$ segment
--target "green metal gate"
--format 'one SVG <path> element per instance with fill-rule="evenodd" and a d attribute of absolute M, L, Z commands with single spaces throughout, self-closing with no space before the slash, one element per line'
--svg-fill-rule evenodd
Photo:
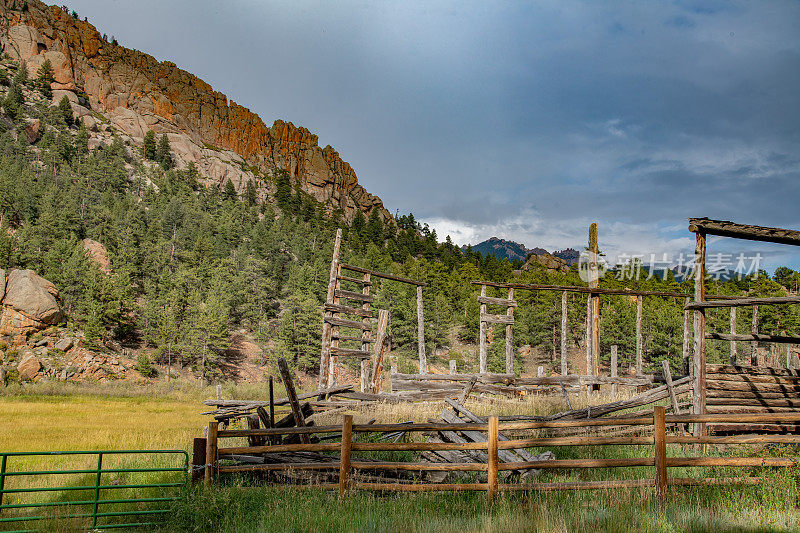
<path fill-rule="evenodd" d="M 0 530 L 9 532 L 8 527 L 32 527 L 44 520 L 85 520 L 81 524 L 94 529 L 110 529 L 137 528 L 158 525 L 157 518 L 169 512 L 169 502 L 178 499 L 179 488 L 189 484 L 189 457 L 185 450 L 104 450 L 96 451 L 10 452 L 0 452 Z M 52 458 L 58 456 L 86 456 L 91 462 L 92 468 L 64 469 L 12 470 L 10 466 L 14 458 L 33 457 Z M 90 476 L 92 483 L 41 486 L 45 476 Z M 167 466 L 143 466 L 129 467 L 116 465 L 104 468 L 103 459 L 109 460 L 134 459 L 148 464 L 164 462 Z M 58 499 L 50 501 L 36 501 L 5 503 L 8 499 L 36 495 L 49 492 Z M 24 487 L 6 488 L 10 480 L 36 476 L 36 481 Z M 125 481 L 122 477 L 151 476 L 159 472 L 158 482 Z M 136 490 L 132 497 L 118 496 L 125 489 Z M 142 497 L 141 493 L 156 490 L 159 495 Z M 13 529 L 17 533 L 38 529 Z M 116 474 L 115 479 L 109 481 L 109 474 Z M 78 499 L 70 500 L 70 495 L 77 495 Z M 130 503 L 139 508 L 129 509 Z M 47 514 L 44 509 L 55 513 Z"/>

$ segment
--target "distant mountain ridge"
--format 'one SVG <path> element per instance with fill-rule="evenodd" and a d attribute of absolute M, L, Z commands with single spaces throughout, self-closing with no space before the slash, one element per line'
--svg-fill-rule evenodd
<path fill-rule="evenodd" d="M 527 248 L 524 244 L 495 237 L 489 239 L 472 246 L 472 250 L 479 253 L 485 257 L 492 254 L 499 260 L 507 258 L 511 261 L 517 260 L 526 261 L 530 254 L 537 255 L 548 255 L 562 259 L 570 265 L 578 261 L 579 253 L 577 250 L 570 248 L 553 252 L 552 253 L 541 247 Z M 466 244 L 461 250 L 466 250 Z"/>

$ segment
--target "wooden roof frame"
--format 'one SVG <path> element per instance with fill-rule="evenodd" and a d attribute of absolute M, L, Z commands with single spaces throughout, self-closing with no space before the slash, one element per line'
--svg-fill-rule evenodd
<path fill-rule="evenodd" d="M 713 220 L 705 218 L 689 218 L 689 231 L 696 233 L 702 233 L 706 235 L 714 235 L 749 240 L 800 246 L 800 231 L 769 227 L 741 224 L 728 221 Z"/>

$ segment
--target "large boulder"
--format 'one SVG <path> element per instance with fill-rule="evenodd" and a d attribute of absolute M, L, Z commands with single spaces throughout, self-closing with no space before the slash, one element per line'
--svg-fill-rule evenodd
<path fill-rule="evenodd" d="M 103 244 L 88 238 L 84 238 L 82 242 L 84 250 L 88 258 L 92 261 L 106 274 L 111 274 L 111 264 L 107 250 Z"/>
<path fill-rule="evenodd" d="M 57 322 L 63 316 L 57 300 L 58 292 L 53 283 L 39 276 L 31 270 L 16 269 L 11 271 L 7 276 L 5 292 L 2 302 L 3 306 L 18 312 L 31 319 L 46 325 Z"/>
<path fill-rule="evenodd" d="M 38 358 L 34 354 L 30 353 L 20 361 L 17 367 L 18 374 L 21 381 L 28 381 L 34 378 L 41 368 L 41 364 Z"/>

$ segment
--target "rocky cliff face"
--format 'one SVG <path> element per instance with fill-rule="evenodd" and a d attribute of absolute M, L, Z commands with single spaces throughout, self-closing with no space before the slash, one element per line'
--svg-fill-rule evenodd
<path fill-rule="evenodd" d="M 342 208 L 346 219 L 351 220 L 359 210 L 367 214 L 376 208 L 384 221 L 392 218 L 378 197 L 368 193 L 358 182 L 354 171 L 331 146 L 319 147 L 318 137 L 304 128 L 278 119 L 269 127 L 256 114 L 232 101 L 202 80 L 168 62 L 157 62 L 152 56 L 108 42 L 91 24 L 74 18 L 57 7 L 47 5 L 37 0 L 0 0 L 0 47 L 13 58 L 26 61 L 31 74 L 48 58 L 54 69 L 54 91 L 68 91 L 74 108 L 79 106 L 78 95 L 85 96 L 87 102 L 80 102 L 87 112 L 75 111 L 91 126 L 95 118 L 88 108 L 103 115 L 119 130 L 139 143 L 148 129 L 168 134 L 179 167 L 194 162 L 211 183 L 221 184 L 230 179 L 240 191 L 250 178 L 264 190 L 270 183 L 262 178 L 278 169 L 287 170 L 303 189 L 332 210 Z"/>

